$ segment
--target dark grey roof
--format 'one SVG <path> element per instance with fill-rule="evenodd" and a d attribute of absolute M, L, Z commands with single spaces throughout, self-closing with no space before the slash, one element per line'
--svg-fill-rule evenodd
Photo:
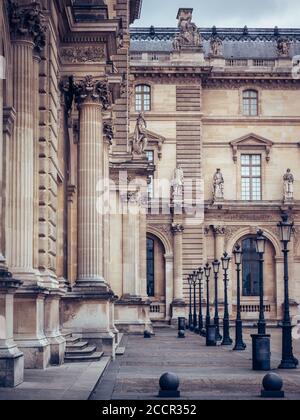
<path fill-rule="evenodd" d="M 223 42 L 223 49 L 225 58 L 233 58 L 237 59 L 250 58 L 258 58 L 273 59 L 278 58 L 277 47 L 277 42 L 279 38 L 288 39 L 291 43 L 290 56 L 300 55 L 300 29 L 280 29 L 276 28 L 270 29 L 254 29 L 253 28 L 199 28 L 202 37 L 205 53 L 208 54 L 210 50 L 209 42 L 213 36 L 218 36 Z M 178 28 L 131 28 L 131 52 L 164 52 L 168 53 L 173 51 L 172 41 L 178 32 Z"/>

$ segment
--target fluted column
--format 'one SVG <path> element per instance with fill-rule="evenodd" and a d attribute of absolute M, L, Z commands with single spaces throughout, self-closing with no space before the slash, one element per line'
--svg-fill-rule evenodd
<path fill-rule="evenodd" d="M 35 49 L 33 57 L 33 130 L 34 152 L 34 223 L 33 228 L 34 226 L 33 259 L 33 267 L 38 270 L 39 264 L 39 67 L 41 59 L 39 53 Z"/>
<path fill-rule="evenodd" d="M 34 195 L 34 102 L 35 95 L 34 88 L 34 78 L 33 49 L 38 44 L 43 44 L 44 36 L 43 17 L 37 3 L 35 7 L 30 3 L 16 2 L 10 5 L 9 14 L 11 29 L 11 36 L 13 43 L 13 100 L 16 113 L 16 118 L 11 145 L 11 160 L 9 209 L 10 221 L 9 225 L 10 231 L 10 240 L 8 246 L 8 263 L 16 277 L 31 282 L 36 282 L 33 267 Z"/>
<path fill-rule="evenodd" d="M 103 95 L 107 94 L 105 84 L 88 76 L 76 86 L 76 100 L 79 106 L 80 122 L 79 160 L 78 175 L 79 182 L 78 201 L 78 276 L 77 285 L 85 285 L 88 283 L 104 283 L 104 260 L 103 256 L 104 242 L 104 237 L 103 194 L 101 194 L 104 171 L 103 165 L 104 157 L 102 110 L 106 103 L 103 103 Z"/>
<path fill-rule="evenodd" d="M 174 239 L 174 301 L 183 301 L 183 270 L 182 251 L 183 235 L 184 229 L 182 225 L 173 223 L 172 228 Z"/>

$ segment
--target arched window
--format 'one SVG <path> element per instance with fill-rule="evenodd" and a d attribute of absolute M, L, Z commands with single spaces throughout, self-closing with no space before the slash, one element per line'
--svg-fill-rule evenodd
<path fill-rule="evenodd" d="M 155 286 L 154 288 L 155 282 L 155 277 L 154 256 L 154 240 L 150 238 L 147 238 L 147 293 L 149 297 L 154 297 L 155 295 Z"/>
<path fill-rule="evenodd" d="M 246 116 L 257 116 L 258 114 L 258 92 L 254 90 L 245 90 L 243 93 L 243 114 Z"/>
<path fill-rule="evenodd" d="M 137 112 L 151 111 L 151 90 L 150 86 L 146 85 L 137 85 L 135 89 L 135 108 Z"/>
<path fill-rule="evenodd" d="M 243 287 L 243 296 L 247 297 L 252 296 L 259 296 L 259 272 L 260 268 L 259 263 L 259 257 L 256 251 L 255 237 L 251 238 L 248 238 L 242 241 L 243 259 L 242 271 Z"/>

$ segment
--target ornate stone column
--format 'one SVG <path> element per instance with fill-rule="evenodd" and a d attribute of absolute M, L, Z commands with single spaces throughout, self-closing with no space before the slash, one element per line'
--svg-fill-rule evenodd
<path fill-rule="evenodd" d="M 23 286 L 18 289 L 15 295 L 14 316 L 14 334 L 15 340 L 25 357 L 25 368 L 44 368 L 48 365 L 50 357 L 49 344 L 44 334 L 44 300 L 48 292 L 41 284 L 38 273 L 34 268 L 34 203 L 35 181 L 34 121 L 37 116 L 35 107 L 38 85 L 34 83 L 36 66 L 34 66 L 33 53 L 35 46 L 44 44 L 45 36 L 44 18 L 40 9 L 39 2 L 34 3 L 19 1 L 10 3 L 9 16 L 13 49 L 12 53 L 13 61 L 13 103 L 16 113 L 14 128 L 10 146 L 10 159 L 8 213 L 9 217 L 8 227 L 7 256 L 8 265 L 15 278 L 23 282 Z"/>
<path fill-rule="evenodd" d="M 104 200 L 103 190 L 104 160 L 103 120 L 102 111 L 107 109 L 109 105 L 109 94 L 107 82 L 94 79 L 92 76 L 88 76 L 74 85 L 75 98 L 79 111 L 78 194 L 78 218 L 77 222 L 78 244 L 78 273 L 75 287 L 63 299 L 62 320 L 63 330 L 77 334 L 96 345 L 99 349 L 114 357 L 115 351 L 115 332 L 112 328 L 113 321 L 111 315 L 115 297 L 105 280 L 104 275 Z"/>
<path fill-rule="evenodd" d="M 106 94 L 107 88 L 105 83 L 95 80 L 89 75 L 84 80 L 79 83 L 76 90 L 76 100 L 79 108 L 80 120 L 80 133 L 79 156 L 78 178 L 79 182 L 78 199 L 78 276 L 77 285 L 88 283 L 105 283 L 104 276 L 104 260 L 103 256 L 104 242 L 103 232 L 104 228 L 104 218 L 103 195 L 101 192 L 104 170 L 103 164 L 104 154 L 102 110 L 105 105 L 103 96 L 108 100 Z"/>
<path fill-rule="evenodd" d="M 13 44 L 13 99 L 16 112 L 16 118 L 11 145 L 11 171 L 10 175 L 11 181 L 10 187 L 11 191 L 9 204 L 10 224 L 10 239 L 8 243 L 8 263 L 16 278 L 20 278 L 26 284 L 37 284 L 37 279 L 33 268 L 34 196 L 34 102 L 35 97 L 34 86 L 34 77 L 33 50 L 36 44 L 44 36 L 43 17 L 37 5 L 14 2 L 10 7 L 9 14 L 11 29 L 11 36 Z"/>

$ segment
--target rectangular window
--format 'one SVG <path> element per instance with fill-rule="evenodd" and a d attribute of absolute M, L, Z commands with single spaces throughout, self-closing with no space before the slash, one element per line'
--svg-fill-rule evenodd
<path fill-rule="evenodd" d="M 262 201 L 261 175 L 261 155 L 242 155 L 241 158 L 242 197 L 242 201 Z"/>

